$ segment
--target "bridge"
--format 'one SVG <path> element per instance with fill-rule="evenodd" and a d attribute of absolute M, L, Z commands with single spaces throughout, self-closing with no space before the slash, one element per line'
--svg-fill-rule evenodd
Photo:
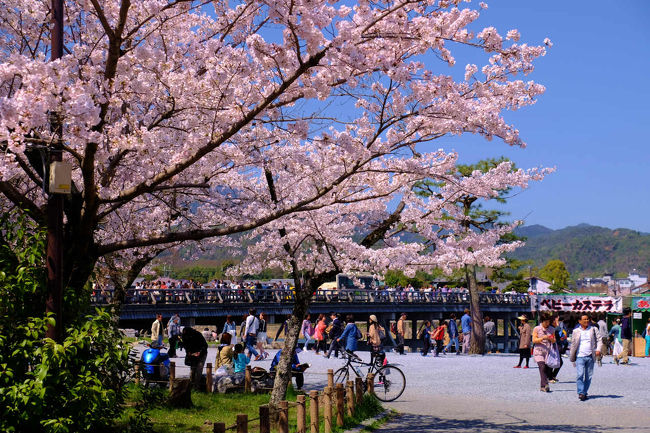
<path fill-rule="evenodd" d="M 227 314 L 240 319 L 252 307 L 267 315 L 270 324 L 281 323 L 286 315 L 291 313 L 294 300 L 294 291 L 285 289 L 173 289 L 157 290 L 147 289 L 129 290 L 120 312 L 120 326 L 139 329 L 148 329 L 157 312 L 167 318 L 178 312 L 184 325 L 218 325 L 220 330 Z M 469 307 L 469 294 L 448 292 L 349 290 L 319 290 L 314 294 L 310 308 L 312 314 L 327 313 L 331 311 L 343 314 L 353 314 L 356 321 L 365 321 L 370 314 L 375 314 L 382 324 L 397 320 L 399 313 L 407 313 L 412 329 L 417 329 L 417 321 L 448 319 L 452 311 L 459 317 L 463 310 Z M 496 340 L 502 351 L 514 350 L 517 340 L 515 318 L 522 313 L 530 313 L 530 297 L 526 294 L 503 294 L 479 293 L 481 311 L 494 319 L 501 331 Z M 94 292 L 90 301 L 95 306 L 107 305 L 113 301 L 113 291 Z M 412 339 L 409 344 L 415 348 L 419 342 Z"/>

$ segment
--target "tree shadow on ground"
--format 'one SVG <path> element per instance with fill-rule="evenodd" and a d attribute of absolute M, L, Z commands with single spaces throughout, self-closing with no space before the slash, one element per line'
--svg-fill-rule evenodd
<path fill-rule="evenodd" d="M 584 425 L 580 426 L 568 424 L 554 424 L 550 422 L 546 424 L 530 423 L 523 420 L 516 420 L 501 423 L 479 419 L 446 419 L 427 415 L 401 414 L 388 424 L 376 431 L 380 433 L 401 433 L 405 432 L 414 433 L 444 432 L 461 433 L 518 433 L 522 432 L 527 433 L 555 432 L 570 433 L 591 433 L 647 431 L 645 427 L 603 427 L 596 425 Z M 550 415 L 548 420 L 552 422 L 552 415 Z"/>

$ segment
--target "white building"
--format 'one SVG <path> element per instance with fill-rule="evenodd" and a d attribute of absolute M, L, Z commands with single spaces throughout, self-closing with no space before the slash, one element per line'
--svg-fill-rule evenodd
<path fill-rule="evenodd" d="M 551 293 L 554 292 L 550 289 L 551 283 L 540 278 L 536 277 L 524 278 L 529 281 L 529 292 L 537 294 Z"/>

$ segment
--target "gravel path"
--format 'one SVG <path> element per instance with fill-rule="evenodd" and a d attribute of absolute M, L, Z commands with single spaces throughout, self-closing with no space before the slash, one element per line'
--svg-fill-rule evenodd
<path fill-rule="evenodd" d="M 531 359 L 531 369 L 512 369 L 519 359 L 516 355 L 458 356 L 423 357 L 413 352 L 403 356 L 388 352 L 388 362 L 400 365 L 407 378 L 407 388 L 399 400 L 388 405 L 401 413 L 400 417 L 376 431 L 383 433 L 422 432 L 448 431 L 453 432 L 571 432 L 586 433 L 611 431 L 622 432 L 650 432 L 650 358 L 632 358 L 631 366 L 618 366 L 612 363 L 611 357 L 605 357 L 603 367 L 596 367 L 588 401 L 582 403 L 576 398 L 575 369 L 566 357 L 556 384 L 551 384 L 551 393 L 539 392 L 539 374 Z M 328 359 L 309 351 L 299 354 L 300 361 L 311 363 L 311 368 L 305 373 L 305 389 L 321 389 L 326 383 L 327 368 L 337 369 L 345 363 L 341 359 Z M 251 363 L 268 369 L 275 350 L 270 350 L 271 355 L 267 360 Z M 214 362 L 216 349 L 210 348 L 207 362 Z M 369 353 L 359 352 L 362 358 L 369 360 Z M 176 358 L 177 365 L 183 366 L 183 358 Z M 184 376 L 182 367 L 176 375 Z"/>

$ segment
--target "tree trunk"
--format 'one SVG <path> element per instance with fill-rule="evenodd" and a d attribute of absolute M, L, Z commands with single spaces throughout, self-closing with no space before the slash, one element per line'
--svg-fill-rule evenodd
<path fill-rule="evenodd" d="M 483 325 L 483 317 L 480 308 L 479 294 L 476 276 L 476 265 L 465 265 L 465 271 L 470 297 L 470 315 L 472 320 L 471 335 L 469 353 L 472 354 L 484 354 L 485 342 L 485 335 Z"/>
<path fill-rule="evenodd" d="M 172 407 L 177 408 L 189 408 L 193 406 L 191 398 L 192 384 L 190 379 L 185 378 L 181 379 L 174 379 L 171 391 L 167 400 L 167 404 Z"/>
<path fill-rule="evenodd" d="M 309 278 L 305 281 L 304 286 L 296 276 L 294 276 L 295 296 L 295 300 L 291 317 L 285 330 L 285 336 L 284 347 L 277 366 L 274 384 L 269 404 L 272 409 L 277 407 L 280 401 L 285 399 L 287 389 L 291 379 L 291 361 L 293 353 L 296 347 L 302 322 L 307 314 L 312 296 L 311 281 Z"/>

